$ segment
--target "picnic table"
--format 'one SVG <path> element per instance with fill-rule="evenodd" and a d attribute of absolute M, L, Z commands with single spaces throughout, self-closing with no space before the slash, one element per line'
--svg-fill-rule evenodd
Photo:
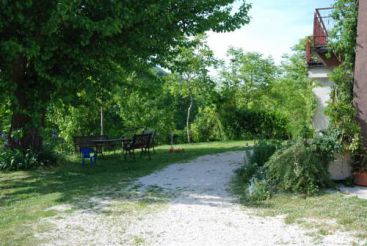
<path fill-rule="evenodd" d="M 121 146 L 124 153 L 126 160 L 127 155 L 133 156 L 135 158 L 134 149 L 140 149 L 142 154 L 146 154 L 150 157 L 150 150 L 155 152 L 154 148 L 155 144 L 154 145 L 155 130 L 148 130 L 150 131 L 145 131 L 141 134 L 134 134 L 132 138 L 121 137 L 119 138 L 109 138 L 105 135 L 95 136 L 77 136 L 73 137 L 74 145 L 76 152 L 80 152 L 82 148 L 94 148 L 96 153 L 103 155 L 103 151 L 107 148 L 111 149 L 116 150 L 116 147 Z"/>
<path fill-rule="evenodd" d="M 127 138 L 123 138 L 122 136 L 122 138 L 104 139 L 94 139 L 89 141 L 95 146 L 97 153 L 103 154 L 103 148 L 105 147 L 109 147 L 113 148 L 117 146 L 118 145 L 122 145 L 123 141 Z"/>
<path fill-rule="evenodd" d="M 127 138 L 115 138 L 113 139 L 99 139 L 91 140 L 91 142 L 98 144 L 104 144 L 119 143 L 123 143 L 121 142 Z"/>

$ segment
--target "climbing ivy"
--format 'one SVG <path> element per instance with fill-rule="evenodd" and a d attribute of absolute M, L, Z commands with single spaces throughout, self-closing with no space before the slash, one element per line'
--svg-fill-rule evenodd
<path fill-rule="evenodd" d="M 337 0 L 334 5 L 334 10 L 332 14 L 335 24 L 333 29 L 330 34 L 331 35 L 330 44 L 332 50 L 339 56 L 343 63 L 333 71 L 330 76 L 331 80 L 336 84 L 332 94 L 332 102 L 328 108 L 327 112 L 330 117 L 332 127 L 340 129 L 342 133 L 341 136 L 346 149 L 355 152 L 359 150 L 360 146 L 360 129 L 355 119 L 356 111 L 353 105 L 353 71 L 354 65 L 357 30 L 357 16 L 358 8 L 356 0 Z"/>

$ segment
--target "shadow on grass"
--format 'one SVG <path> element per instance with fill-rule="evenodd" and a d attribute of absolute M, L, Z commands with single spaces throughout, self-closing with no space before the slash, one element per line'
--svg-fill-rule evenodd
<path fill-rule="evenodd" d="M 182 153 L 168 153 L 168 146 L 157 149 L 151 160 L 144 156 L 140 158 L 138 154 L 135 161 L 131 159 L 124 160 L 122 154 L 107 155 L 103 158 L 99 159 L 96 166 L 91 168 L 87 165 L 83 169 L 80 160 L 75 156 L 69 161 L 54 169 L 39 170 L 26 172 L 0 173 L 0 209 L 15 205 L 19 202 L 26 202 L 27 199 L 33 199 L 47 195 L 54 194 L 53 203 L 61 203 L 66 202 L 73 205 L 76 208 L 83 208 L 86 202 L 81 202 L 82 199 L 86 199 L 97 191 L 103 190 L 103 196 L 114 196 L 118 195 L 117 199 L 141 199 L 140 194 L 135 194 L 119 192 L 128 186 L 134 179 L 151 173 L 156 170 L 163 168 L 172 163 L 190 160 L 201 155 L 218 153 L 226 151 L 245 149 L 241 146 L 213 146 L 202 144 L 185 146 L 186 151 Z M 155 202 L 153 197 L 151 202 Z"/>

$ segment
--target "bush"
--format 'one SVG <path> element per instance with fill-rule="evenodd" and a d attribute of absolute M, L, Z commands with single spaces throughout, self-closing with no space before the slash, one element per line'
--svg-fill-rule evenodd
<path fill-rule="evenodd" d="M 249 159 L 248 163 L 247 163 L 239 169 L 238 169 L 237 173 L 241 178 L 242 181 L 248 182 L 255 176 L 259 178 L 264 176 L 263 173 L 262 167 L 268 160 L 273 154 L 280 145 L 280 142 L 276 141 L 274 141 L 260 140 L 255 146 L 253 152 L 253 153 Z"/>
<path fill-rule="evenodd" d="M 262 138 L 267 139 L 288 139 L 290 135 L 287 129 L 288 122 L 286 118 L 279 114 L 273 112 L 269 112 L 260 110 L 238 109 L 234 107 L 226 107 L 221 109 L 220 114 L 222 123 L 228 137 L 234 139 Z"/>
<path fill-rule="evenodd" d="M 174 130 L 172 133 L 167 136 L 167 143 L 171 144 L 171 134 L 173 134 L 173 144 L 180 144 L 187 143 L 187 134 L 186 130 Z"/>
<path fill-rule="evenodd" d="M 281 145 L 282 144 L 278 141 L 274 140 L 261 140 L 254 146 L 254 151 L 249 161 L 251 163 L 255 163 L 260 166 L 263 166 Z"/>
<path fill-rule="evenodd" d="M 318 193 L 320 189 L 332 186 L 332 183 L 330 179 L 328 169 L 327 171 L 328 158 L 324 159 L 317 144 L 313 142 L 308 143 L 307 141 L 303 140 L 304 141 L 299 141 L 284 149 L 277 151 L 268 161 L 265 166 L 266 177 L 268 181 L 276 190 L 303 193 L 310 195 Z"/>
<path fill-rule="evenodd" d="M 191 124 L 192 138 L 194 142 L 204 142 L 213 141 L 226 140 L 226 137 L 224 133 L 223 127 L 216 110 L 214 106 L 210 107 L 207 107 L 200 109 L 193 123 Z"/>
<path fill-rule="evenodd" d="M 255 177 L 251 179 L 250 184 L 247 189 L 247 198 L 252 201 L 259 201 L 269 199 L 271 196 L 271 191 L 268 184 L 265 179 L 260 179 Z"/>
<path fill-rule="evenodd" d="M 259 168 L 258 164 L 250 162 L 246 164 L 239 169 L 237 171 L 237 175 L 240 177 L 241 181 L 245 182 L 249 182 L 254 175 L 255 177 L 255 175 Z"/>
<path fill-rule="evenodd" d="M 311 148 L 313 148 L 313 152 L 327 165 L 329 162 L 334 160 L 335 154 L 335 153 L 339 152 L 343 149 L 342 138 L 342 134 L 340 130 L 338 129 L 330 129 L 325 132 L 311 140 Z"/>
<path fill-rule="evenodd" d="M 304 139 L 300 140 L 281 148 L 281 143 L 276 141 L 260 141 L 254 148 L 254 152 L 248 163 L 241 168 L 238 173 L 240 179 L 247 187 L 245 195 L 247 199 L 255 201 L 263 200 L 269 198 L 273 192 L 281 191 L 301 193 L 312 195 L 316 194 L 323 188 L 333 187 L 333 183 L 330 178 L 328 170 L 328 164 L 335 158 L 335 154 L 343 149 L 340 131 L 332 129 L 325 132 L 321 135 L 309 140 Z"/>
<path fill-rule="evenodd" d="M 280 146 L 282 144 L 277 141 L 264 140 L 260 140 L 255 147 L 252 155 L 247 163 L 237 171 L 237 173 L 241 181 L 242 182 L 246 183 L 247 187 L 246 192 L 246 199 L 253 201 L 258 201 L 270 198 L 271 194 L 271 190 L 265 178 L 265 174 L 264 165 L 268 160 Z"/>
<path fill-rule="evenodd" d="M 37 167 L 53 165 L 57 162 L 57 156 L 52 152 L 47 150 L 39 153 L 38 154 L 29 150 L 23 151 L 16 149 L 9 149 L 5 148 L 0 150 L 0 170 L 5 170 L 9 171 L 16 170 L 25 170 L 32 169 Z"/>

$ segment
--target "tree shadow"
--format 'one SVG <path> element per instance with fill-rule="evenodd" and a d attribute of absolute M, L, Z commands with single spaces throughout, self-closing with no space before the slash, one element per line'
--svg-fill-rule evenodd
<path fill-rule="evenodd" d="M 135 160 L 130 159 L 124 160 L 123 156 L 117 154 L 105 156 L 103 159 L 99 159 L 96 166 L 92 168 L 88 166 L 82 168 L 80 159 L 75 158 L 62 164 L 62 165 L 56 168 L 23 172 L 7 173 L 0 173 L 0 207 L 12 206 L 18 202 L 24 202 L 28 199 L 32 199 L 46 195 L 53 194 L 58 194 L 54 201 L 56 204 L 67 203 L 71 205 L 73 209 L 89 209 L 96 213 L 104 212 L 104 203 L 107 199 L 118 201 L 141 201 L 149 203 L 161 203 L 164 198 L 174 199 L 179 194 L 172 194 L 176 192 L 166 190 L 158 192 L 144 191 L 130 185 L 136 178 L 144 176 L 163 168 L 173 163 L 178 163 L 190 160 L 203 155 L 219 153 L 226 151 L 244 150 L 244 148 L 219 148 L 201 147 L 199 148 L 189 149 L 182 153 L 178 153 L 170 154 L 167 149 L 156 150 L 156 154 L 152 155 L 152 160 L 148 160 L 144 156 Z M 204 204 L 211 204 L 214 206 L 217 200 L 227 199 L 208 190 L 208 194 L 191 194 L 192 196 L 201 195 L 208 196 L 200 201 Z"/>

